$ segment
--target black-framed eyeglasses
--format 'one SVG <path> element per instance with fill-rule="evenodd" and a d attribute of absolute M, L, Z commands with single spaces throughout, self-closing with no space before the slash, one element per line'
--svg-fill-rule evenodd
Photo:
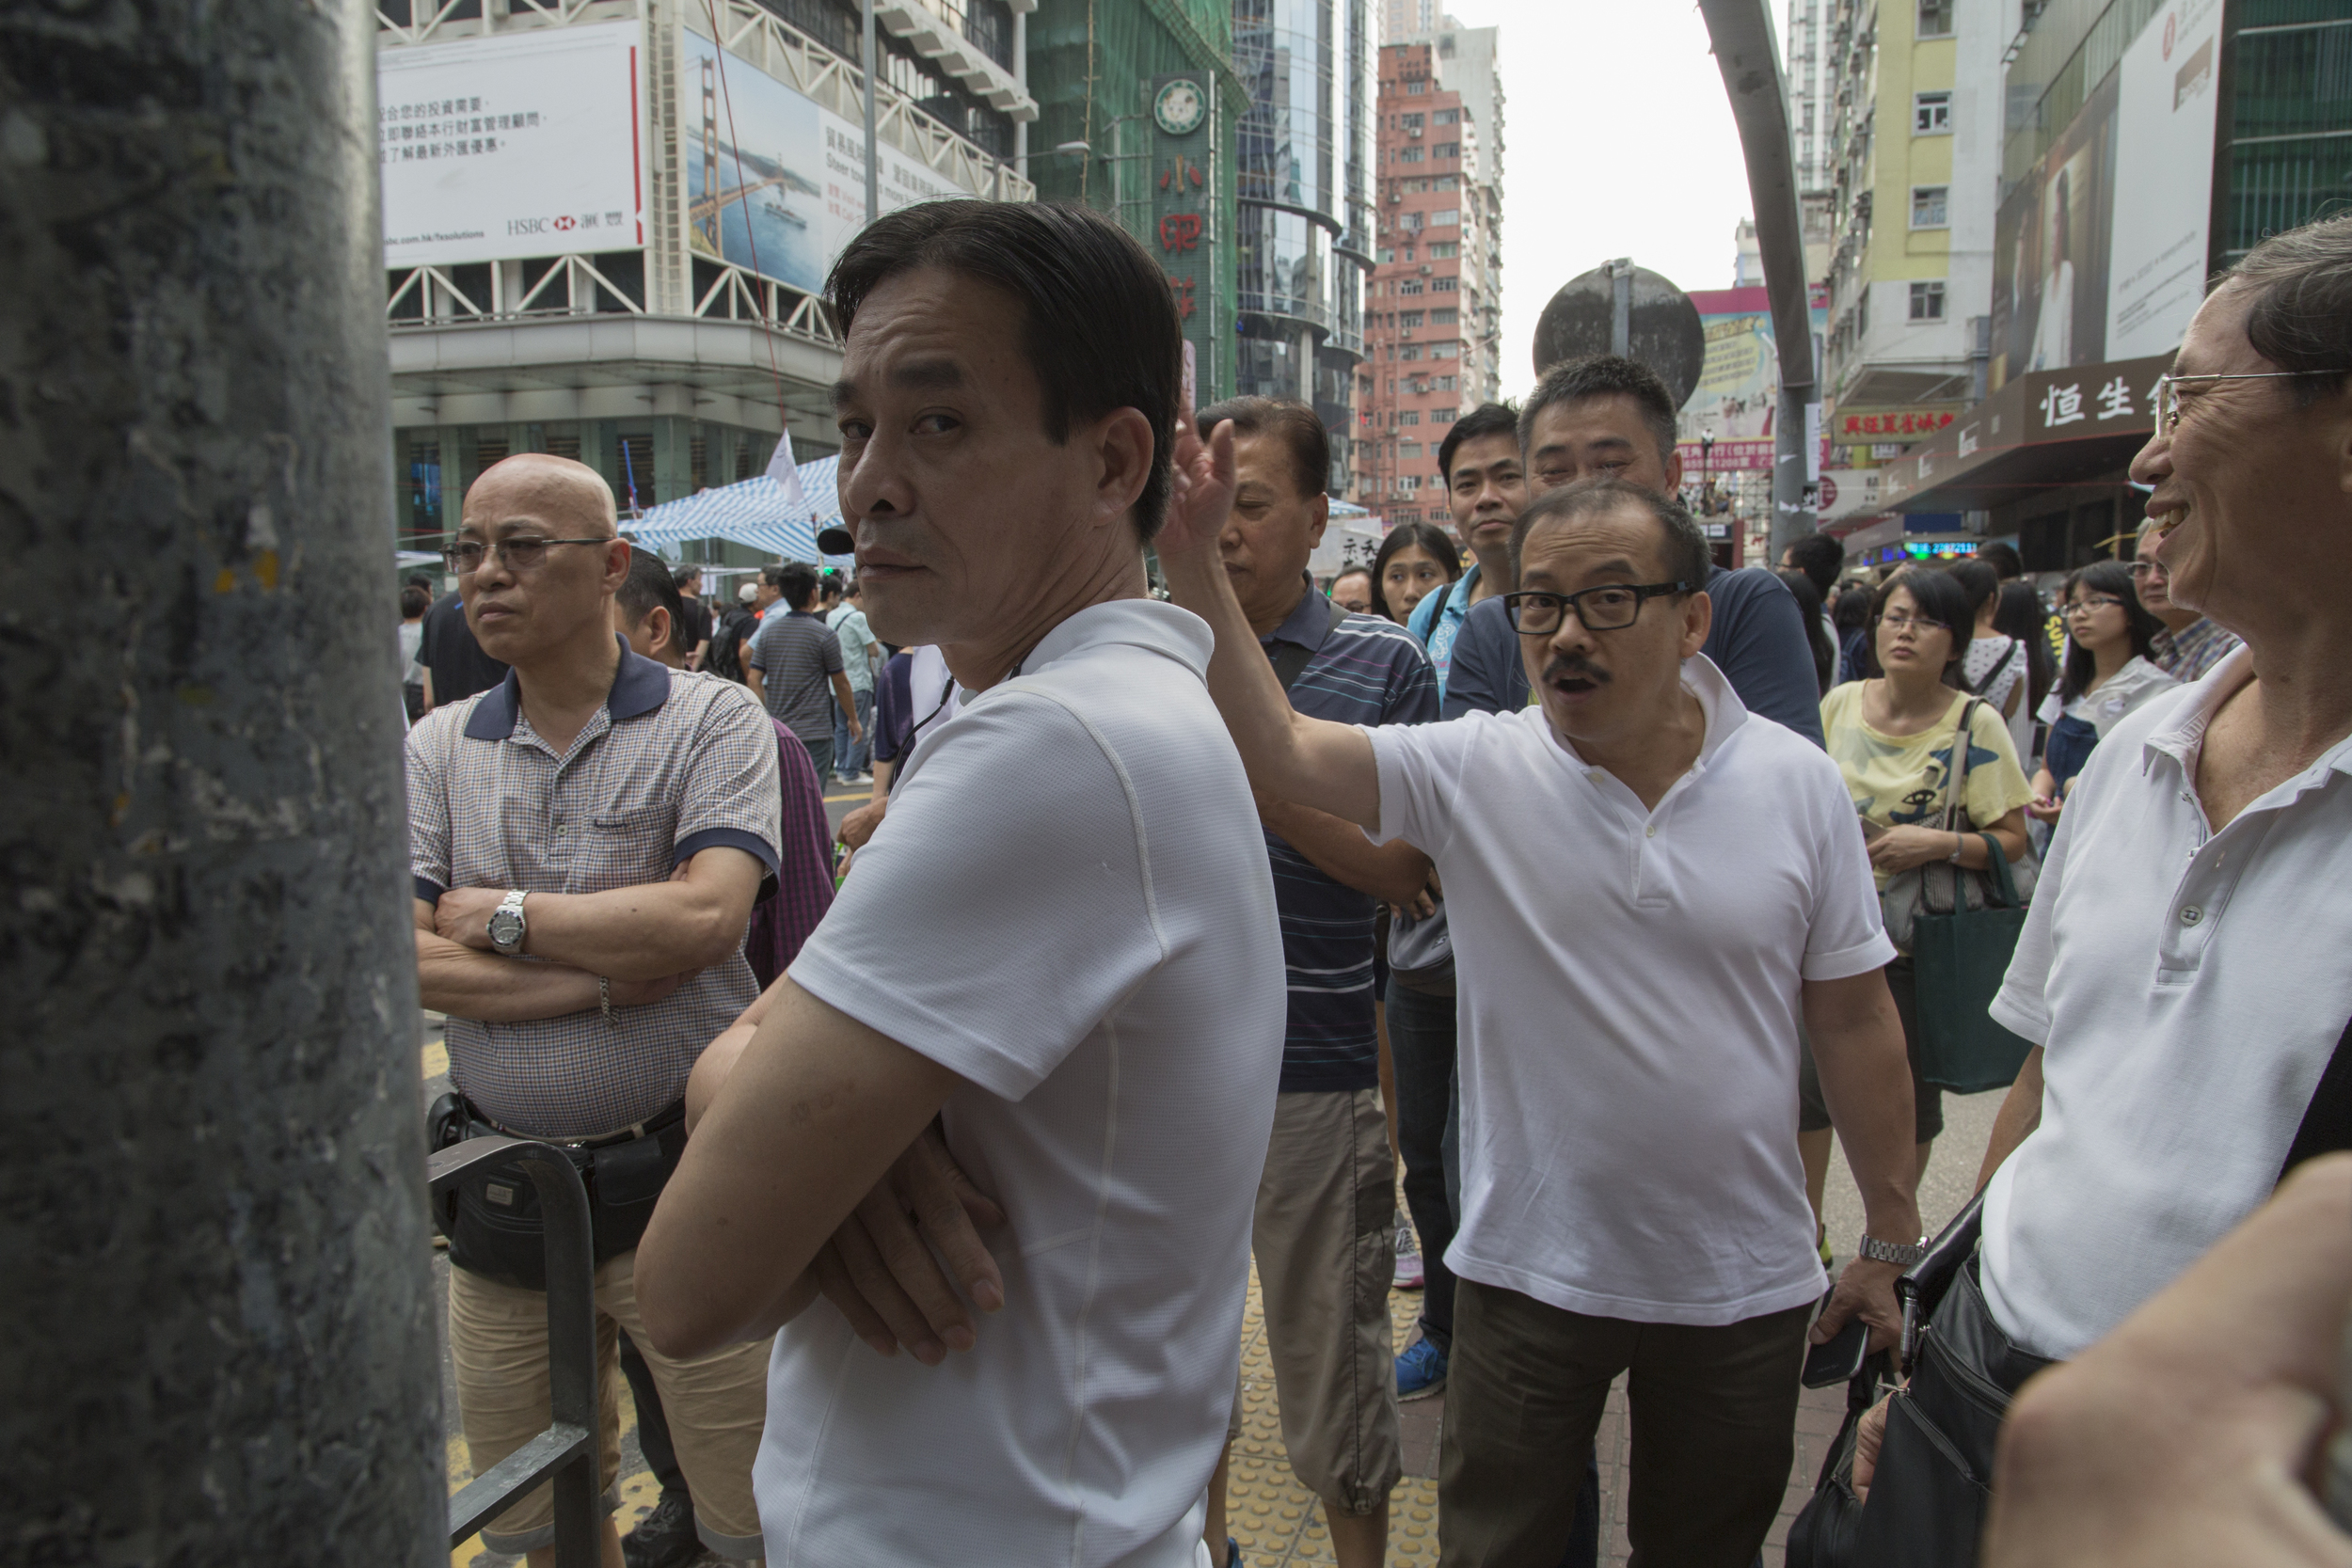
<path fill-rule="evenodd" d="M 1549 636 L 1559 631 L 1566 613 L 1573 613 L 1583 628 L 1593 631 L 1622 629 L 1634 624 L 1645 600 L 1694 591 L 1696 584 L 1680 581 L 1648 585 L 1607 585 L 1567 594 L 1528 591 L 1506 594 L 1501 596 L 1514 631 L 1524 636 Z"/>
<path fill-rule="evenodd" d="M 1948 624 L 1925 617 L 1899 613 L 1880 615 L 1873 620 L 1873 627 L 1884 627 L 1899 632 L 1908 629 L 1922 633 L 1934 630 L 1951 631 Z"/>
<path fill-rule="evenodd" d="M 608 545 L 614 541 L 611 538 L 579 538 L 550 539 L 518 535 L 496 543 L 499 556 L 508 569 L 519 573 L 532 571 L 544 562 L 548 546 L 566 545 Z M 462 577 L 475 574 L 488 557 L 489 546 L 476 540 L 461 540 L 442 550 L 443 559 L 452 571 Z"/>

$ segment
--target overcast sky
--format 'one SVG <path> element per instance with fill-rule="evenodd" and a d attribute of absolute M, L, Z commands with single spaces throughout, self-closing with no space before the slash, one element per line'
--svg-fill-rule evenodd
<path fill-rule="evenodd" d="M 1738 136 L 1702 18 L 1689 0 L 1452 0 L 1448 9 L 1465 26 L 1501 25 L 1505 116 L 1502 377 L 1506 394 L 1518 397 L 1533 380 L 1532 341 L 1543 307 L 1564 282 L 1614 257 L 1627 256 L 1688 290 L 1728 288 L 1733 278 L 1736 225 L 1753 212 Z"/>

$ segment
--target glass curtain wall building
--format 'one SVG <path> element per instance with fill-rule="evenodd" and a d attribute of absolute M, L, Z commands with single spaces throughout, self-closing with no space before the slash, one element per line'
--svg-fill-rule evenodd
<path fill-rule="evenodd" d="M 1312 402 L 1332 437 L 1331 494 L 1351 499 L 1354 369 L 1363 356 L 1363 285 L 1370 271 L 1376 51 L 1371 0 L 1233 0 L 1233 64 L 1248 95 L 1238 134 L 1238 391 Z"/>

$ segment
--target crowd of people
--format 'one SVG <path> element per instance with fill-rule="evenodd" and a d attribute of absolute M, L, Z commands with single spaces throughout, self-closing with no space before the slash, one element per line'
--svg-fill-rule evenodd
<path fill-rule="evenodd" d="M 1747 1568 L 1782 1504 L 1807 1355 L 1853 1338 L 1912 1375 L 1852 1424 L 1843 1469 L 1864 1561 L 1976 1561 L 2018 1563 L 2082 1560 L 2086 1516 L 2142 1542 L 2239 1543 L 2200 1560 L 2290 1561 L 2252 1548 L 2328 1525 L 2309 1492 L 2148 1484 L 2194 1470 L 2200 1451 L 2160 1402 L 2242 1413 L 2284 1382 L 2328 1401 L 2352 1269 L 2352 1179 L 2324 1161 L 2224 1250 L 2237 1273 L 2195 1267 L 2305 1161 L 2351 1145 L 2352 628 L 2332 530 L 2352 527 L 2352 220 L 2268 240 L 2217 287 L 2191 328 L 2135 470 L 2150 517 L 2122 558 L 2079 564 L 2046 607 L 2012 550 L 1857 573 L 1833 539 L 1800 539 L 1774 568 L 1721 565 L 1684 504 L 1673 397 L 1650 367 L 1608 355 L 1552 366 L 1520 403 L 1467 410 L 1438 451 L 1454 525 L 1394 528 L 1369 566 L 1314 581 L 1331 451 L 1311 406 L 1263 397 L 1181 407 L 1181 337 L 1156 266 L 1120 230 L 1083 209 L 945 201 L 890 214 L 850 242 L 827 289 L 847 346 L 835 400 L 855 580 L 786 562 L 714 613 L 697 579 L 620 539 L 610 489 L 580 464 L 526 453 L 481 476 L 449 552 L 456 594 L 404 590 L 411 856 L 422 1000 L 447 1015 L 453 1092 L 436 1136 L 500 1130 L 571 1147 L 594 1200 L 608 1479 L 614 1378 L 628 1376 L 663 1502 L 607 1560 L 1212 1565 L 1242 1561 L 1225 1515 L 1246 1283 L 1254 1259 L 1287 1454 L 1345 1568 L 1385 1561 L 1402 1401 L 1444 1394 L 1438 1527 L 1445 1563 L 1552 1568 L 1598 1560 L 1597 1425 L 1613 1381 L 1627 1378 L 1633 1446 L 1625 1513 L 1636 1561 Z M 1915 943 L 1934 878 L 2029 901 L 2000 990 L 1963 1005 L 2016 1045 L 1959 1277 L 1925 1323 L 1906 1323 L 1896 1283 L 1930 1257 L 1916 1193 L 1938 1133 L 1951 990 Z M 448 1207 L 451 1349 L 467 1443 L 485 1469 L 546 1424 L 545 1309 L 528 1196 L 492 1172 Z M 2198 1361 L 2189 1323 L 2267 1268 L 2302 1314 L 2246 1364 Z M 548 1560 L 545 1489 L 493 1522 L 485 1544 Z M 1864 1233 L 1830 1237 L 1820 1217 L 1834 1139 L 1861 1193 Z M 1419 1325 L 1396 1347 L 1388 1299 L 1417 1287 Z M 2249 1415 L 2269 1452 L 2297 1453 L 2290 1420 Z M 2110 1436 L 2146 1473 L 2068 1457 Z M 872 788 L 833 831 L 824 784 Z M 2207 1456 L 2213 1475 L 2252 1476 L 2244 1447 Z"/>

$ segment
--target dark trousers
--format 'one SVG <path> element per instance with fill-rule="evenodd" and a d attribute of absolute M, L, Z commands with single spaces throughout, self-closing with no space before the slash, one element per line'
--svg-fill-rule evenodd
<path fill-rule="evenodd" d="M 1408 990 L 1391 977 L 1387 993 L 1387 1018 L 1396 1095 L 1397 1140 L 1406 1199 L 1421 1246 L 1425 1278 L 1421 1319 L 1423 1335 L 1441 1351 L 1451 1351 L 1456 1281 L 1442 1259 L 1456 1231 L 1458 1220 L 1450 1193 L 1458 1189 L 1454 1150 L 1448 1142 L 1456 1063 L 1455 999 Z"/>
<path fill-rule="evenodd" d="M 1715 1328 L 1646 1323 L 1567 1312 L 1515 1291 L 1462 1281 L 1458 1287 L 1439 1481 L 1441 1563 L 1447 1568 L 1554 1568 L 1568 1546 L 1581 1486 L 1613 1378 L 1629 1370 L 1631 1448 L 1628 1520 L 1632 1568 L 1750 1568 L 1777 1513 L 1793 1461 L 1793 1428 L 1810 1304 Z"/>
<path fill-rule="evenodd" d="M 687 1483 L 677 1462 L 659 1394 L 647 1365 L 626 1332 L 620 1336 L 619 1363 L 629 1386 L 637 1417 L 640 1448 L 648 1467 L 665 1493 L 689 1494 Z"/>
<path fill-rule="evenodd" d="M 802 743 L 809 753 L 821 789 L 831 785 L 833 778 L 833 766 L 834 754 L 833 737 L 829 735 L 821 740 L 811 740 L 802 737 Z"/>

